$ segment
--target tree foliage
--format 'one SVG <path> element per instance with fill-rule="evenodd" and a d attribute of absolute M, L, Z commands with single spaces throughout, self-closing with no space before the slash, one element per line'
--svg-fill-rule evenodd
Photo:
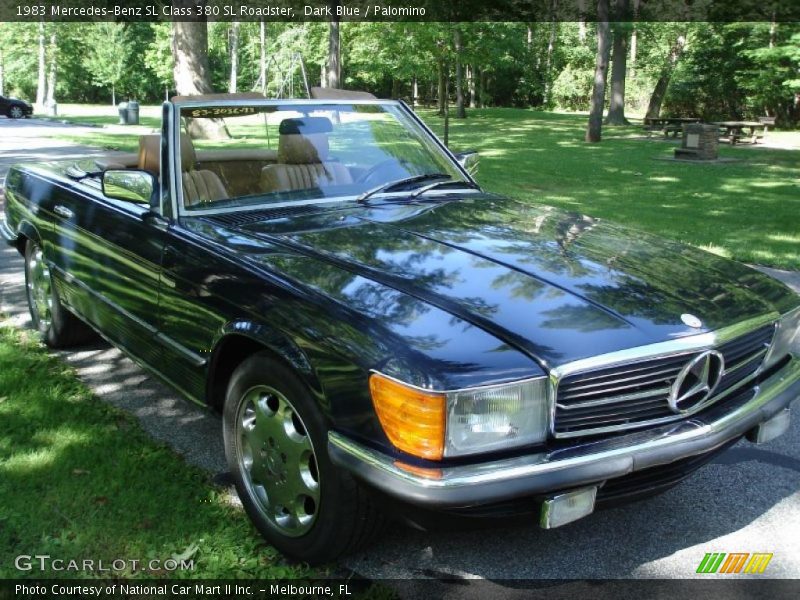
<path fill-rule="evenodd" d="M 341 87 L 367 90 L 381 97 L 397 97 L 436 106 L 443 93 L 438 71 L 441 65 L 443 82 L 449 77 L 450 102 L 456 102 L 456 37 L 460 38 L 461 89 L 465 106 L 510 106 L 588 110 L 597 48 L 597 24 L 541 22 L 477 22 L 457 24 L 460 36 L 454 35 L 454 23 L 342 22 L 339 28 L 341 51 Z M 617 33 L 636 34 L 635 62 L 630 44 L 623 107 L 631 113 L 644 113 L 660 80 L 665 91 L 659 108 L 665 113 L 718 118 L 776 115 L 784 126 L 800 120 L 795 93 L 800 92 L 800 23 L 680 23 L 637 21 L 611 25 Z M 154 103 L 174 89 L 170 23 L 46 23 L 48 41 L 53 27 L 58 30 L 58 79 L 56 92 L 59 102 L 109 102 L 111 85 L 122 96 Z M 324 22 L 266 23 L 265 48 L 269 73 L 268 95 L 278 94 L 282 84 L 300 96 L 304 91 L 295 55 L 303 57 L 310 85 L 320 85 L 328 58 L 329 24 Z M 0 51 L 6 93 L 30 98 L 36 95 L 38 23 L 0 23 Z M 238 28 L 237 90 L 260 89 L 261 23 L 243 21 Z M 231 23 L 210 21 L 208 28 L 208 67 L 211 86 L 219 92 L 229 89 L 231 73 Z M 686 40 L 678 57 L 671 61 L 677 39 Z"/>
<path fill-rule="evenodd" d="M 132 46 L 130 40 L 129 33 L 124 24 L 111 22 L 98 22 L 90 25 L 85 38 L 87 49 L 83 62 L 86 71 L 91 74 L 91 81 L 93 85 L 103 88 L 111 88 L 112 98 L 112 103 L 115 102 L 115 91 L 125 73 L 126 67 L 130 61 Z"/>

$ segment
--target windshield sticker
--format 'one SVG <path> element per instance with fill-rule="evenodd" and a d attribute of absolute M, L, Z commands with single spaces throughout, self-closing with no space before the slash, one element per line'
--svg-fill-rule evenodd
<path fill-rule="evenodd" d="M 184 115 L 193 118 L 212 118 L 225 117 L 240 116 L 256 114 L 257 110 L 254 106 L 228 106 L 226 107 L 204 107 L 188 109 L 184 109 Z"/>

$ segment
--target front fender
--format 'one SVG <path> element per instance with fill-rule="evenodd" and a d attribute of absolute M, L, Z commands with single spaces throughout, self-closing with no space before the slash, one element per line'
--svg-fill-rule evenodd
<path fill-rule="evenodd" d="M 224 353 L 228 343 L 234 337 L 247 340 L 253 344 L 260 346 L 288 364 L 301 378 L 320 404 L 327 405 L 322 383 L 308 356 L 296 342 L 283 332 L 265 324 L 247 320 L 236 320 L 227 323 L 217 334 L 212 345 L 212 351 L 209 362 L 209 380 L 207 388 L 209 394 L 213 394 L 215 387 L 212 379 L 225 358 Z M 212 399 L 208 398 L 209 403 L 213 404 Z"/>

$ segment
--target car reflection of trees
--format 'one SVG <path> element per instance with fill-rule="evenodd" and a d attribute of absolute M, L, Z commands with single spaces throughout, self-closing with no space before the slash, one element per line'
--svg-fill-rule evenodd
<path fill-rule="evenodd" d="M 686 246 L 668 242 L 670 252 L 664 252 L 664 241 L 636 231 L 636 241 L 632 240 L 632 232 L 610 225 L 605 230 L 582 239 L 577 249 L 591 260 L 600 261 L 602 256 L 612 256 L 607 261 L 616 266 L 613 283 L 586 283 L 579 286 L 583 293 L 600 303 L 628 315 L 649 320 L 656 324 L 666 324 L 674 321 L 676 316 L 686 311 L 687 301 L 702 307 L 704 314 L 760 313 L 763 309 L 763 302 L 740 285 L 747 282 L 732 280 L 730 271 L 722 274 L 715 265 L 717 258 Z M 642 237 L 647 237 L 651 244 L 641 244 Z M 697 295 L 697 289 L 703 290 L 702 296 Z"/>
<path fill-rule="evenodd" d="M 408 226 L 468 247 L 480 245 L 483 241 L 480 232 L 490 228 L 492 242 L 485 249 L 516 267 L 530 265 L 531 274 L 545 273 L 548 280 L 560 274 L 571 277 L 573 289 L 596 305 L 608 307 L 621 316 L 646 319 L 658 324 L 674 324 L 676 316 L 686 311 L 687 300 L 707 304 L 707 311 L 723 314 L 736 307 L 737 311 L 754 314 L 763 309 L 758 299 L 736 284 L 747 284 L 748 273 L 744 272 L 736 283 L 730 283 L 730 273 L 719 273 L 715 257 L 686 246 L 575 213 L 567 213 L 554 208 L 534 205 L 521 208 L 515 203 L 490 203 L 483 208 L 457 211 L 437 210 L 428 214 L 424 226 L 414 224 Z M 536 287 L 518 286 L 514 292 L 534 298 Z M 560 318 L 549 322 L 550 327 L 564 326 L 568 322 Z M 706 289 L 702 297 L 698 297 L 696 289 Z M 520 232 L 530 232 L 530 236 L 521 239 Z M 595 327 L 601 324 L 596 318 L 592 318 Z M 512 275 L 503 275 L 506 280 L 514 279 Z M 641 244 L 643 236 L 651 243 Z M 497 281 L 495 285 L 502 286 L 506 281 Z M 725 277 L 713 277 L 716 272 Z"/>

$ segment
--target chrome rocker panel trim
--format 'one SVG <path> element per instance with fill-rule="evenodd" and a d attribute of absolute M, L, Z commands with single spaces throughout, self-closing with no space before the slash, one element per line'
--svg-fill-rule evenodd
<path fill-rule="evenodd" d="M 617 437 L 541 453 L 471 465 L 425 469 L 417 467 L 406 470 L 398 466 L 396 459 L 358 443 L 333 430 L 329 434 L 328 450 L 332 461 L 375 488 L 411 504 L 436 508 L 478 505 L 598 483 L 636 471 L 712 450 L 740 436 L 784 409 L 800 395 L 800 360 L 794 359 L 766 381 L 729 401 L 735 406 L 710 407 L 703 416 L 643 431 L 634 432 Z"/>

